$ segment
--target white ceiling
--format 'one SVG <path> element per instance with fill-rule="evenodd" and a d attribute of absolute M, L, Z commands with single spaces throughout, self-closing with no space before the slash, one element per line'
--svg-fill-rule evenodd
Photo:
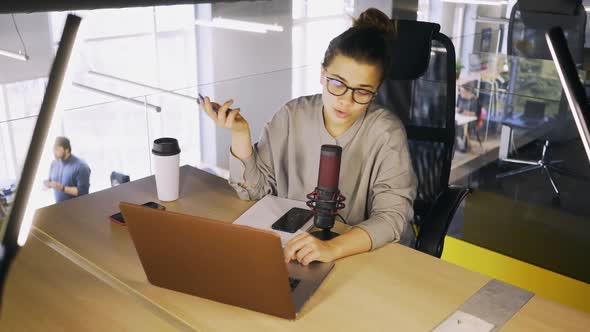
<path fill-rule="evenodd" d="M 29 61 L 25 62 L 0 55 L 0 84 L 22 81 L 47 76 L 54 57 L 54 51 L 51 42 L 49 19 L 47 13 L 34 13 L 32 14 L 15 14 L 15 19 L 29 56 Z M 6 14 L 0 15 L 0 49 L 13 52 L 17 52 L 22 49 L 22 45 L 14 26 L 11 15 Z"/>

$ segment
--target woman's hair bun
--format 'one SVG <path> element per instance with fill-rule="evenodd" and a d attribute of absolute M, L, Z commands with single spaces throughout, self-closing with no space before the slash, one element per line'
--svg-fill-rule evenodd
<path fill-rule="evenodd" d="M 353 27 L 358 28 L 373 28 L 382 31 L 386 35 L 391 36 L 394 32 L 394 26 L 392 22 L 386 14 L 379 10 L 375 8 L 369 8 L 360 14 L 358 18 L 354 20 Z"/>

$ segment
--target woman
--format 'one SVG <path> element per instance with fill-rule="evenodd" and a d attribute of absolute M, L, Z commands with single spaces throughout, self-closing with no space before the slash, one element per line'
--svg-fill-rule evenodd
<path fill-rule="evenodd" d="M 410 163 L 405 130 L 401 122 L 392 112 L 371 104 L 388 69 L 388 40 L 393 32 L 389 18 L 379 10 L 371 8 L 361 14 L 352 27 L 332 40 L 325 54 L 320 79 L 323 89 L 321 94 L 297 98 L 283 106 L 266 125 L 256 146 L 252 146 L 249 125 L 238 109 L 230 109 L 233 99 L 221 105 L 210 102 L 207 97 L 200 103 L 206 113 L 220 126 L 231 130 L 230 177 L 229 181 L 242 199 L 257 200 L 268 194 L 302 201 L 316 188 L 321 144 L 334 144 L 343 147 L 339 189 L 346 198 L 346 207 L 340 213 L 352 228 L 346 233 L 327 241 L 321 241 L 306 233 L 293 238 L 284 249 L 286 261 L 296 260 L 305 265 L 313 261 L 329 262 L 339 258 L 375 249 L 389 242 L 413 243 L 414 235 L 410 222 L 413 216 L 413 205 L 417 182 Z"/>
<path fill-rule="evenodd" d="M 485 108 L 481 104 L 479 99 L 474 92 L 477 85 L 477 81 L 471 81 L 459 87 L 459 94 L 457 100 L 455 112 L 457 113 L 476 118 L 475 123 L 468 123 L 463 126 L 463 130 L 458 130 L 456 138 L 456 149 L 461 152 L 466 153 L 470 148 L 470 134 L 474 132 L 481 146 L 481 141 L 478 132 L 483 125 L 487 112 Z"/>

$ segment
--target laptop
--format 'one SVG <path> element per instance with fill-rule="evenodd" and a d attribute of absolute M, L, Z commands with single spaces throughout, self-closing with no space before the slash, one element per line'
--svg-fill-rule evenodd
<path fill-rule="evenodd" d="M 546 38 L 552 58 L 557 68 L 558 75 L 567 98 L 570 109 L 572 113 L 588 158 L 590 162 L 590 110 L 585 90 L 581 82 L 572 56 L 569 49 L 563 30 L 559 26 L 549 30 L 546 34 Z"/>
<path fill-rule="evenodd" d="M 285 263 L 280 236 L 274 232 L 240 225 L 230 224 L 210 219 L 161 210 L 122 202 L 119 207 L 127 223 L 128 229 L 149 282 L 153 285 L 292 320 L 296 318 L 305 303 L 312 295 L 333 268 L 334 263 L 326 263 L 314 262 L 306 266 L 295 263 Z"/>
<path fill-rule="evenodd" d="M 542 124 L 545 120 L 545 109 L 546 105 L 544 102 L 529 100 L 525 101 L 523 116 L 522 114 L 521 120 L 528 125 L 538 125 Z"/>

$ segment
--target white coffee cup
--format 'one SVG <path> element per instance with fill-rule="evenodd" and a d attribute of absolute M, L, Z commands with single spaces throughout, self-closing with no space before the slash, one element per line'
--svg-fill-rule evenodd
<path fill-rule="evenodd" d="M 178 142 L 175 138 L 164 137 L 154 140 L 152 152 L 152 158 L 154 169 L 156 182 L 157 196 L 160 201 L 173 201 L 178 199 L 179 195 L 179 172 L 180 150 Z"/>

